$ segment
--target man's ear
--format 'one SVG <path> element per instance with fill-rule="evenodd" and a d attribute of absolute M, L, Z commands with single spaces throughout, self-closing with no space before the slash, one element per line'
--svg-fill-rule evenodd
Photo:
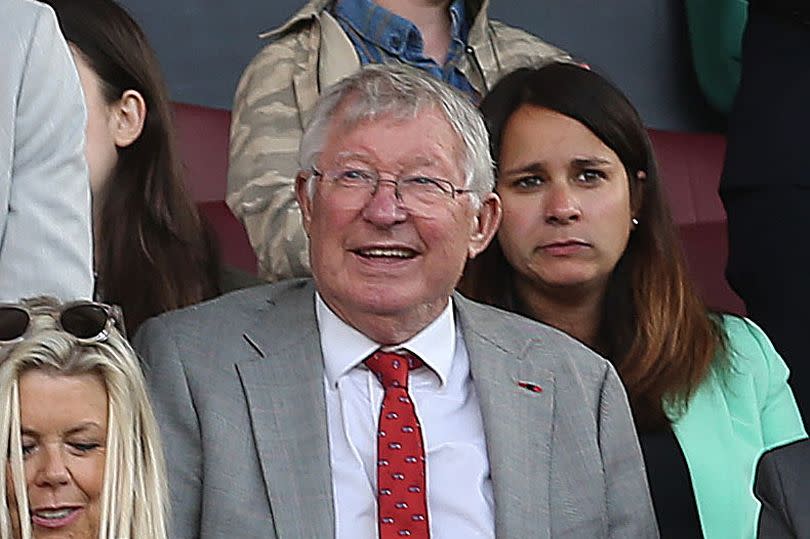
<path fill-rule="evenodd" d="M 473 259 L 484 250 L 492 240 L 497 230 L 501 220 L 502 214 L 502 207 L 500 199 L 496 193 L 488 193 L 481 197 L 481 204 L 477 214 L 474 220 L 474 225 L 470 239 L 468 250 L 468 258 Z"/>
<path fill-rule="evenodd" d="M 147 110 L 145 101 L 140 93 L 135 90 L 130 90 L 125 91 L 119 100 L 112 104 L 111 126 L 110 126 L 116 146 L 120 148 L 127 147 L 137 140 L 142 133 L 146 118 Z"/>
<path fill-rule="evenodd" d="M 297 175 L 295 181 L 295 188 L 296 198 L 301 209 L 303 226 L 308 237 L 310 233 L 310 229 L 312 210 L 312 201 L 309 190 L 309 183 L 310 173 L 301 169 Z"/>

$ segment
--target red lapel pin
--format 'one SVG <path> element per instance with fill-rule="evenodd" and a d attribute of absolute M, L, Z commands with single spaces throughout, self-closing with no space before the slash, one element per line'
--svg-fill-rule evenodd
<path fill-rule="evenodd" d="M 533 383 L 525 381 L 518 381 L 518 385 L 523 388 L 535 393 L 539 393 L 543 391 L 542 387 Z"/>

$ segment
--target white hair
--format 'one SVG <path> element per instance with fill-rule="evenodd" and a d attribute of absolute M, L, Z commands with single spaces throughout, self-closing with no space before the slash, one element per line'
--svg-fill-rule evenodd
<path fill-rule="evenodd" d="M 14 535 L 10 511 L 7 471 L 11 472 L 11 482 L 17 503 L 20 539 L 31 539 L 32 534 L 22 452 L 19 388 L 19 379 L 25 372 L 40 369 L 50 374 L 69 376 L 95 373 L 105 382 L 108 399 L 108 416 L 106 454 L 101 515 L 99 525 L 99 539 L 166 539 L 168 496 L 164 458 L 158 430 L 136 354 L 122 335 L 114 327 L 105 341 L 91 344 L 80 344 L 74 336 L 58 328 L 53 315 L 59 304 L 49 297 L 23 301 L 32 311 L 28 334 L 19 344 L 0 347 L 0 455 L 7 455 L 7 465 L 0 466 L 0 539 L 12 539 Z"/>
<path fill-rule="evenodd" d="M 302 136 L 299 152 L 299 163 L 302 170 L 310 170 L 323 150 L 331 123 L 340 108 L 342 122 L 349 126 L 371 119 L 386 116 L 401 118 L 414 118 L 424 110 L 434 108 L 442 111 L 452 129 L 462 142 L 464 162 L 461 164 L 465 179 L 465 187 L 474 191 L 476 203 L 480 203 L 481 196 L 493 190 L 495 181 L 493 164 L 489 151 L 489 137 L 482 116 L 466 96 L 459 91 L 422 71 L 399 63 L 386 64 L 371 64 L 328 88 L 321 96 L 312 112 L 312 116 Z"/>

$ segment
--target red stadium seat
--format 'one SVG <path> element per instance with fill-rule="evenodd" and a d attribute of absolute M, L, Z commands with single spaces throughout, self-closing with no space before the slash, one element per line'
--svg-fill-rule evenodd
<path fill-rule="evenodd" d="M 210 201 L 224 201 L 226 194 L 226 178 L 227 174 L 230 111 L 178 103 L 173 103 L 173 109 L 178 146 L 188 180 L 187 185 L 195 202 Z"/>
<path fill-rule="evenodd" d="M 219 243 L 222 258 L 225 263 L 256 275 L 256 257 L 249 243 L 244 227 L 233 215 L 225 202 L 227 175 L 230 111 L 177 103 L 173 103 L 173 109 L 178 146 L 184 166 L 188 189 L 200 212 L 214 231 Z"/>
<path fill-rule="evenodd" d="M 728 249 L 726 226 L 726 216 L 718 191 L 725 150 L 725 139 L 722 135 L 705 133 L 686 133 L 649 130 L 659 165 L 661 178 L 684 249 L 691 274 L 695 280 L 705 302 L 711 309 L 738 314 L 745 314 L 744 304 L 729 286 L 724 274 Z"/>

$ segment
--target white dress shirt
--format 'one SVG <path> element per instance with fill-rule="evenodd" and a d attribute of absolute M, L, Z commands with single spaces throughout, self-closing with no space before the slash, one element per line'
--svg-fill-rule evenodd
<path fill-rule="evenodd" d="M 436 320 L 411 339 L 399 346 L 416 354 L 428 367 L 410 372 L 409 391 L 421 424 L 426 454 L 427 500 L 431 539 L 460 538 L 494 538 L 494 505 L 485 437 L 478 399 L 470 374 L 468 353 L 461 333 L 456 326 L 451 298 L 447 307 Z M 335 539 L 374 539 L 378 537 L 376 502 L 376 438 L 378 418 L 384 392 L 378 380 L 362 363 L 379 345 L 338 318 L 316 293 L 316 311 L 325 366 L 324 378 L 335 514 Z"/>

